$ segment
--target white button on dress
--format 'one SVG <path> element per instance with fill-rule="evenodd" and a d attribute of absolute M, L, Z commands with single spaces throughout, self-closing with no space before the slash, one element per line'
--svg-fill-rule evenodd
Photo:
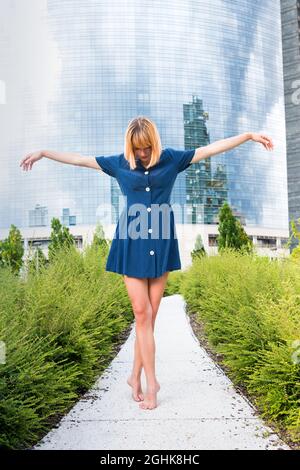
<path fill-rule="evenodd" d="M 146 191 L 150 191 L 150 187 L 146 187 Z"/>
<path fill-rule="evenodd" d="M 154 255 L 154 251 L 152 249 L 150 252 L 150 255 Z"/>
<path fill-rule="evenodd" d="M 144 173 L 145 175 L 149 173 L 149 171 L 145 171 Z"/>
<path fill-rule="evenodd" d="M 151 207 L 147 207 L 147 211 L 150 212 L 151 211 Z"/>
<path fill-rule="evenodd" d="M 152 228 L 149 228 L 148 231 L 150 233 L 152 233 Z"/>

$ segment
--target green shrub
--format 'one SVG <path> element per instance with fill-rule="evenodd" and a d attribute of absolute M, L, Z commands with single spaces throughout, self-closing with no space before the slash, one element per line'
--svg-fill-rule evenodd
<path fill-rule="evenodd" d="M 8 269 L 0 269 L 0 339 L 6 343 L 6 364 L 0 364 L 0 444 L 5 447 L 16 449 L 25 448 L 35 443 L 51 427 L 51 422 L 58 414 L 67 412 L 82 393 L 90 388 L 96 379 L 111 361 L 114 345 L 120 334 L 132 322 L 133 316 L 130 303 L 121 277 L 113 273 L 109 273 L 104 270 L 108 247 L 91 245 L 82 254 L 73 247 L 66 247 L 59 252 L 48 266 L 42 267 L 38 272 L 29 272 L 26 280 L 22 280 L 11 274 Z"/>
<path fill-rule="evenodd" d="M 170 272 L 168 276 L 166 285 L 165 287 L 164 296 L 166 296 L 180 293 L 180 289 L 182 280 L 184 276 L 183 272 L 179 270 L 175 270 Z"/>
<path fill-rule="evenodd" d="M 221 254 L 196 260 L 182 279 L 181 289 L 190 310 L 196 312 L 198 317 L 203 321 L 205 333 L 211 348 L 222 355 L 223 364 L 227 366 L 228 374 L 235 383 L 244 385 L 265 418 L 271 419 L 280 427 L 288 431 L 295 442 L 300 442 L 300 265 L 286 260 L 272 260 L 267 257 L 242 253 L 228 249 Z"/>

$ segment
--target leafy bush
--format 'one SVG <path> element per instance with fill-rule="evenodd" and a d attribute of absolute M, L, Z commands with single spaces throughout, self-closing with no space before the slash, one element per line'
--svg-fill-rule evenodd
<path fill-rule="evenodd" d="M 120 333 L 132 322 L 133 316 L 130 303 L 121 277 L 117 274 L 105 272 L 104 268 L 107 252 L 107 246 L 90 245 L 82 254 L 73 246 L 61 248 L 48 266 L 42 266 L 39 272 L 30 271 L 25 281 L 13 275 L 11 271 L 5 268 L 0 269 L 0 338 L 6 344 L 6 364 L 0 364 L 0 444 L 4 447 L 16 449 L 25 448 L 33 444 L 52 426 L 51 422 L 58 414 L 67 412 L 82 392 L 87 391 L 110 362 L 114 345 Z"/>
<path fill-rule="evenodd" d="M 187 301 L 188 309 L 197 313 L 198 319 L 202 320 L 210 347 L 216 352 L 221 354 L 223 363 L 227 368 L 230 378 L 237 384 L 244 385 L 264 417 L 273 420 L 280 429 L 287 430 L 295 443 L 300 441 L 300 265 L 288 259 L 274 260 L 254 254 L 241 253 L 228 248 L 222 254 L 196 259 L 191 267 L 181 279 L 180 291 Z"/>

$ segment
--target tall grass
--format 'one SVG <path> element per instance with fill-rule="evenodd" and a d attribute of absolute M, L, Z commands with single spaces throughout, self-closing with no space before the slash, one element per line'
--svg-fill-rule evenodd
<path fill-rule="evenodd" d="M 6 364 L 0 364 L 0 444 L 5 448 L 20 449 L 33 445 L 51 426 L 51 420 L 67 411 L 81 393 L 87 390 L 110 362 L 113 348 L 120 333 L 132 322 L 133 316 L 129 300 L 121 277 L 117 274 L 105 272 L 104 268 L 107 252 L 105 247 L 90 245 L 82 254 L 73 247 L 61 250 L 51 265 L 22 281 L 5 269 L 0 269 L 0 339 L 6 343 Z"/>
<path fill-rule="evenodd" d="M 288 432 L 292 441 L 300 444 L 300 265 L 290 260 L 272 260 L 267 257 L 243 254 L 228 249 L 222 254 L 195 260 L 192 266 L 183 277 L 180 291 L 186 299 L 189 309 L 197 313 L 198 318 L 202 320 L 210 347 L 216 352 L 221 354 L 223 363 L 227 368 L 230 377 L 234 383 L 244 385 L 264 418 L 268 418 L 279 430 Z"/>

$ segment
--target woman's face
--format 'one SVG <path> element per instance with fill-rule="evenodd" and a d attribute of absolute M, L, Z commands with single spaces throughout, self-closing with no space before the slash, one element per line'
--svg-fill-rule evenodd
<path fill-rule="evenodd" d="M 139 158 L 142 162 L 146 162 L 150 161 L 152 148 L 150 145 L 150 147 L 142 148 L 135 147 L 133 148 L 134 152 L 136 158 Z"/>

